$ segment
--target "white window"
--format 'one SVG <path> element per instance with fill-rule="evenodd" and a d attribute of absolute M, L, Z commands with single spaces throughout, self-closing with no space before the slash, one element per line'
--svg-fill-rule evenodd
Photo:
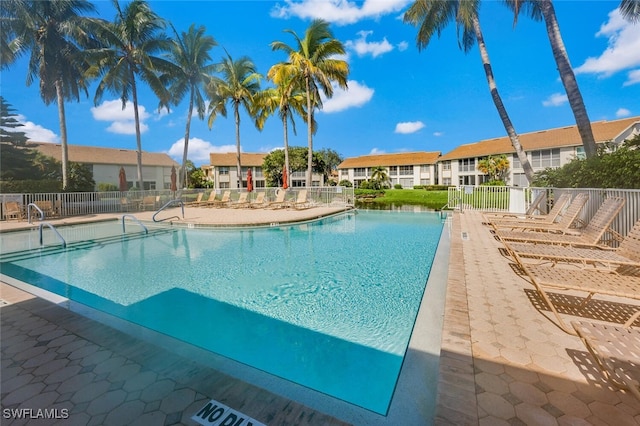
<path fill-rule="evenodd" d="M 445 171 L 450 171 L 451 169 L 451 161 L 444 161 L 442 164 L 442 170 Z"/>
<path fill-rule="evenodd" d="M 443 178 L 443 185 L 450 186 L 451 186 L 451 178 Z"/>
<path fill-rule="evenodd" d="M 531 154 L 531 159 L 532 167 L 537 168 L 560 167 L 560 149 L 556 148 L 556 149 L 533 151 Z"/>
<path fill-rule="evenodd" d="M 390 166 L 389 169 L 389 175 L 392 176 L 396 176 L 398 172 L 398 167 L 396 166 Z"/>
<path fill-rule="evenodd" d="M 400 185 L 404 188 L 412 188 L 414 183 L 413 179 L 411 178 L 401 178 L 399 181 Z"/>
<path fill-rule="evenodd" d="M 518 157 L 517 154 L 513 154 L 512 159 L 512 165 L 513 169 L 521 169 L 522 167 L 522 166 Z"/>
<path fill-rule="evenodd" d="M 584 150 L 584 146 L 579 146 L 577 147 L 576 148 L 576 158 L 579 159 L 585 159 L 586 157 L 585 151 Z"/>
<path fill-rule="evenodd" d="M 460 172 L 464 172 L 475 171 L 475 158 L 471 158 L 469 159 L 462 159 L 458 160 L 459 166 L 459 170 Z"/>
<path fill-rule="evenodd" d="M 366 175 L 366 168 L 355 168 L 354 171 L 354 176 L 361 177 L 365 177 Z"/>
<path fill-rule="evenodd" d="M 414 168 L 412 167 L 414 166 L 400 166 L 399 169 L 399 174 L 402 175 L 413 175 Z"/>
<path fill-rule="evenodd" d="M 423 173 L 429 173 L 430 169 L 430 166 L 428 165 L 421 165 L 420 168 L 420 172 Z"/>
<path fill-rule="evenodd" d="M 219 175 L 228 175 L 229 173 L 229 167 L 219 167 L 218 170 Z"/>

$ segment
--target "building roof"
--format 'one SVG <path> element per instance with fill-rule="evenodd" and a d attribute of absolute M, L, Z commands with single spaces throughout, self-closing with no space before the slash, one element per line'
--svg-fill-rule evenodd
<path fill-rule="evenodd" d="M 576 125 L 522 134 L 518 134 L 519 140 L 525 151 L 575 146 L 581 146 L 582 142 Z M 441 157 L 439 161 L 467 158 L 472 158 L 493 155 L 516 153 L 509 138 L 505 137 L 490 139 L 459 146 Z M 635 124 L 640 125 L 640 116 L 611 121 L 599 121 L 591 123 L 593 133 L 597 144 L 611 141 Z"/>
<path fill-rule="evenodd" d="M 215 167 L 226 166 L 236 166 L 236 153 L 210 153 L 210 164 Z M 262 167 L 265 157 L 269 154 L 265 153 L 241 153 L 241 165 L 244 167 Z"/>
<path fill-rule="evenodd" d="M 137 151 L 128 149 L 110 148 L 75 145 L 68 145 L 68 158 L 70 162 L 89 164 L 109 164 L 121 166 L 124 165 L 137 165 Z M 162 153 L 153 153 L 142 151 L 142 164 L 145 166 L 179 166 L 179 164 L 166 154 Z M 37 150 L 43 154 L 55 158 L 58 162 L 62 159 L 61 144 L 47 143 L 39 143 L 29 142 L 25 147 Z"/>
<path fill-rule="evenodd" d="M 338 165 L 338 169 L 359 168 L 363 167 L 390 166 L 416 165 L 429 164 L 434 164 L 439 160 L 440 152 L 404 152 L 401 153 L 370 155 L 348 158 Z"/>

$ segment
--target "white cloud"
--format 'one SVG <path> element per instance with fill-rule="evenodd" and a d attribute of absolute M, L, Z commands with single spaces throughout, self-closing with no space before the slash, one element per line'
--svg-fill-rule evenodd
<path fill-rule="evenodd" d="M 640 69 L 636 70 L 634 70 L 629 72 L 627 81 L 623 84 L 623 86 L 627 86 L 640 83 Z"/>
<path fill-rule="evenodd" d="M 369 153 L 369 155 L 377 155 L 384 154 L 387 152 L 384 150 L 382 150 L 374 147 Z"/>
<path fill-rule="evenodd" d="M 397 44 L 398 51 L 404 51 L 408 49 L 409 45 L 409 43 L 405 41 L 403 41 Z"/>
<path fill-rule="evenodd" d="M 108 121 L 112 122 L 107 128 L 108 132 L 120 134 L 135 134 L 135 124 L 133 104 L 128 101 L 123 109 L 121 100 L 113 100 L 111 101 L 104 101 L 101 105 L 91 108 L 91 112 L 95 120 L 102 121 Z M 149 127 L 143 122 L 151 117 L 144 106 L 139 105 L 138 109 L 140 121 L 140 129 L 141 133 L 145 133 Z"/>
<path fill-rule="evenodd" d="M 444 135 L 444 132 L 435 132 L 434 131 L 433 136 L 439 137 Z"/>
<path fill-rule="evenodd" d="M 385 53 L 392 51 L 395 48 L 384 37 L 382 41 L 376 42 L 369 42 L 366 40 L 367 36 L 373 33 L 373 31 L 359 31 L 357 34 L 361 37 L 356 40 L 350 40 L 345 42 L 345 47 L 354 50 L 360 57 L 370 54 L 374 58 Z"/>
<path fill-rule="evenodd" d="M 616 112 L 616 117 L 621 117 L 619 118 L 627 117 L 631 115 L 631 111 L 629 109 L 623 108 L 619 108 Z"/>
<path fill-rule="evenodd" d="M 548 107 L 554 107 L 559 106 L 569 101 L 566 94 L 556 93 L 554 93 L 548 98 L 542 102 L 543 106 Z"/>
<path fill-rule="evenodd" d="M 327 99 L 322 96 L 323 107 L 321 111 L 328 113 L 339 112 L 354 107 L 360 107 L 368 102 L 373 96 L 374 90 L 356 81 L 348 80 L 348 90 L 345 91 L 338 87 L 334 86 L 333 98 Z"/>
<path fill-rule="evenodd" d="M 299 1 L 291 0 L 285 0 L 283 5 L 278 4 L 272 9 L 271 16 L 274 17 L 287 19 L 291 17 L 297 17 L 303 19 L 315 19 L 319 18 L 334 23 L 342 25 L 351 24 L 364 19 L 376 19 L 382 16 L 402 10 L 402 9 L 413 0 L 364 0 L 364 2 L 358 2 L 346 0 L 303 0 Z"/>
<path fill-rule="evenodd" d="M 414 133 L 420 130 L 425 127 L 424 123 L 420 121 L 416 121 L 414 122 L 401 122 L 396 124 L 395 133 L 405 134 L 409 134 Z"/>
<path fill-rule="evenodd" d="M 20 114 L 16 114 L 15 119 L 24 125 L 15 129 L 15 131 L 24 132 L 29 141 L 37 142 L 60 143 L 60 137 L 54 132 L 39 125 L 27 120 L 25 116 Z"/>
<path fill-rule="evenodd" d="M 189 138 L 188 155 L 188 159 L 197 165 L 208 164 L 210 160 L 209 153 L 221 153 L 236 152 L 236 145 L 226 145 L 216 146 L 205 140 L 198 138 Z M 174 142 L 166 153 L 181 164 L 184 150 L 184 137 Z"/>
<path fill-rule="evenodd" d="M 634 25 L 620 15 L 619 9 L 616 9 L 609 13 L 609 20 L 601 26 L 600 30 L 596 33 L 596 37 L 604 37 L 608 38 L 608 46 L 602 54 L 598 57 L 590 57 L 580 66 L 575 69 L 576 74 L 583 73 L 594 73 L 606 77 L 623 70 L 633 68 L 640 66 L 640 25 Z M 640 82 L 640 78 L 637 74 L 640 70 L 636 70 L 629 73 L 629 79 L 624 85 L 632 84 Z M 631 73 L 635 74 L 635 79 L 634 83 L 628 83 L 634 78 Z"/>

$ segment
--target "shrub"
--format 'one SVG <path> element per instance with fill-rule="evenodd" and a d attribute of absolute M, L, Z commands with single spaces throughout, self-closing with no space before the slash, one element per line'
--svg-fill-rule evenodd
<path fill-rule="evenodd" d="M 547 186 L 564 188 L 605 188 L 640 189 L 640 134 L 631 139 L 626 141 L 614 152 L 599 152 L 596 156 L 586 159 L 574 159 L 560 168 L 552 169 L 546 169 L 536 174 L 531 186 Z"/>
<path fill-rule="evenodd" d="M 451 186 L 443 185 L 427 185 L 423 188 L 427 191 L 446 191 Z"/>
<path fill-rule="evenodd" d="M 96 186 L 98 187 L 98 192 L 104 192 L 117 191 L 120 189 L 115 184 L 107 183 L 100 183 Z"/>
<path fill-rule="evenodd" d="M 481 186 L 506 186 L 506 184 L 504 181 L 500 180 L 491 180 L 483 183 Z"/>
<path fill-rule="evenodd" d="M 400 184 L 395 184 L 394 187 L 394 189 L 403 189 L 402 185 Z"/>
<path fill-rule="evenodd" d="M 339 186 L 348 187 L 352 187 L 353 185 L 349 180 L 343 179 L 345 180 L 341 180 L 338 184 Z"/>

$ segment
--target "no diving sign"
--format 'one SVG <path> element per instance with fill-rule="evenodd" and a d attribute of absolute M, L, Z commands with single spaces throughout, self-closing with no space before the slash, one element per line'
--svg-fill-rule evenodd
<path fill-rule="evenodd" d="M 267 426 L 262 423 L 235 410 L 225 405 L 214 400 L 210 400 L 203 408 L 193 415 L 191 419 L 204 426 Z"/>

